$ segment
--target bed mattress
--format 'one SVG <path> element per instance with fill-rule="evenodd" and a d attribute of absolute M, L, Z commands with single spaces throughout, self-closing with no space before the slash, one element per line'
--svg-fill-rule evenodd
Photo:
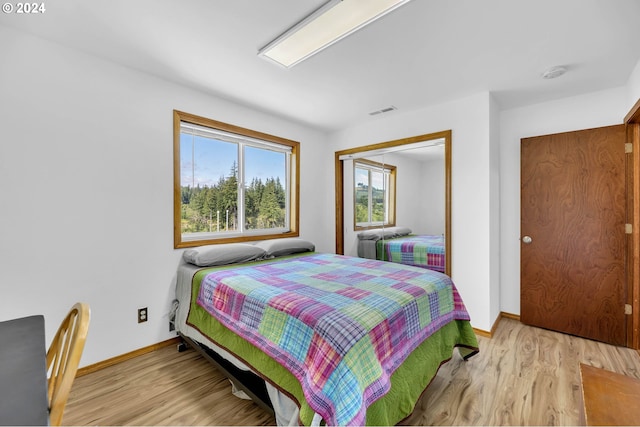
<path fill-rule="evenodd" d="M 316 410 L 322 408 L 309 393 L 305 394 L 299 378 L 269 353 L 268 349 L 252 343 L 230 330 L 231 325 L 222 318 L 215 319 L 198 301 L 202 283 L 208 275 L 223 269 L 237 269 L 242 266 L 205 268 L 196 267 L 185 263 L 181 264 L 177 274 L 176 293 L 179 304 L 176 314 L 176 329 L 181 333 L 212 348 L 239 367 L 252 371 L 267 381 L 270 396 L 274 396 L 278 425 L 293 422 L 309 425 L 317 418 Z M 460 347 L 463 357 L 471 355 L 477 350 L 477 341 L 466 317 L 445 322 L 434 329 L 426 340 L 415 347 L 397 369 L 390 371 L 391 383 L 396 384 L 387 392 L 383 392 L 366 404 L 366 424 L 396 424 L 411 413 L 417 400 L 435 375 L 440 365 L 451 358 L 455 347 Z M 347 424 L 352 419 L 332 418 L 332 413 L 325 413 L 324 418 L 332 420 L 336 424 Z M 273 261 L 250 262 L 251 266 L 268 264 Z M 276 409 L 279 401 L 283 402 L 284 410 Z M 246 283 L 248 278 L 244 277 L 241 282 Z M 421 273 L 425 270 L 413 268 Z"/>

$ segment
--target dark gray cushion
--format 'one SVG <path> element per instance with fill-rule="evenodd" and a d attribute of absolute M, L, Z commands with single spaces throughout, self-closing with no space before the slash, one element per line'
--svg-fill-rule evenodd
<path fill-rule="evenodd" d="M 258 242 L 255 246 L 263 249 L 268 257 L 276 257 L 305 252 L 312 252 L 315 250 L 315 246 L 312 242 L 299 238 L 283 238 L 281 239 L 274 239 Z"/>
<path fill-rule="evenodd" d="M 396 226 L 392 227 L 388 227 L 373 229 L 365 230 L 357 234 L 359 240 L 378 240 L 383 238 L 387 239 L 407 235 L 411 233 L 411 229 L 405 227 Z"/>
<path fill-rule="evenodd" d="M 254 245 L 243 243 L 227 243 L 229 244 L 210 245 L 187 249 L 183 254 L 183 259 L 187 262 L 201 267 L 208 266 L 214 266 L 238 263 L 246 262 L 263 258 L 266 254 L 264 249 Z"/>

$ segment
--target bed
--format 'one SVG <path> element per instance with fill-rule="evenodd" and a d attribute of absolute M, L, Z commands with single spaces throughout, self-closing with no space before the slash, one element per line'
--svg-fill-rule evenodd
<path fill-rule="evenodd" d="M 444 273 L 446 267 L 446 263 L 444 235 L 418 235 L 412 234 L 410 229 L 403 227 L 391 227 L 384 229 L 372 229 L 358 234 L 358 256 L 366 258 L 393 262 L 425 268 Z"/>
<path fill-rule="evenodd" d="M 214 265 L 197 265 L 193 259 L 181 262 L 177 271 L 175 329 L 186 339 L 211 351 L 238 369 L 251 372 L 265 383 L 270 402 L 261 402 L 274 408 L 277 424 L 318 425 L 321 419 L 329 425 L 394 425 L 410 415 L 423 392 L 435 376 L 440 366 L 453 357 L 455 347 L 466 360 L 478 351 L 477 341 L 466 310 L 453 282 L 443 274 L 410 266 L 312 251 L 314 245 L 301 239 L 276 239 L 280 242 L 264 242 L 255 245 L 243 244 L 217 245 Z M 265 250 L 248 256 L 238 255 L 242 250 L 252 250 L 249 246 Z M 200 255 L 210 250 L 203 247 L 195 251 Z"/>

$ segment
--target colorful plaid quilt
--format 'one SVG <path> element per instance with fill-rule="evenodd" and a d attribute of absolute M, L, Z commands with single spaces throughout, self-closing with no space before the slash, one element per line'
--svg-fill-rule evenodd
<path fill-rule="evenodd" d="M 379 240 L 377 243 L 377 249 L 378 259 L 425 268 L 441 272 L 445 272 L 445 253 L 444 236 L 438 235 L 413 235 L 400 238 Z"/>
<path fill-rule="evenodd" d="M 453 283 L 448 276 L 428 270 L 375 260 L 317 253 L 306 256 L 212 272 L 203 279 L 197 303 L 224 325 L 259 348 L 289 370 L 300 382 L 309 406 L 330 425 L 365 425 L 366 407 L 389 391 L 391 374 L 419 344 L 445 324 L 453 320 L 470 320 L 467 311 Z"/>

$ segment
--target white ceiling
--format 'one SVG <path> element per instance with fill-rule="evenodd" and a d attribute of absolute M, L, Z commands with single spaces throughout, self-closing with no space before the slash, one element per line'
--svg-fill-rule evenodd
<path fill-rule="evenodd" d="M 490 90 L 502 109 L 536 103 L 625 85 L 640 56 L 640 0 L 414 0 L 311 58 L 287 70 L 258 57 L 258 49 L 322 4 L 325 0 L 45 0 L 46 13 L 39 15 L 0 14 L 0 24 L 10 26 L 181 84 L 327 131 L 341 129 L 360 122 L 379 119 L 386 115 L 368 116 L 370 112 L 393 105 L 399 109 L 386 114 L 396 114 Z M 564 65 L 570 72 L 554 81 L 539 77 L 546 67 Z"/>

